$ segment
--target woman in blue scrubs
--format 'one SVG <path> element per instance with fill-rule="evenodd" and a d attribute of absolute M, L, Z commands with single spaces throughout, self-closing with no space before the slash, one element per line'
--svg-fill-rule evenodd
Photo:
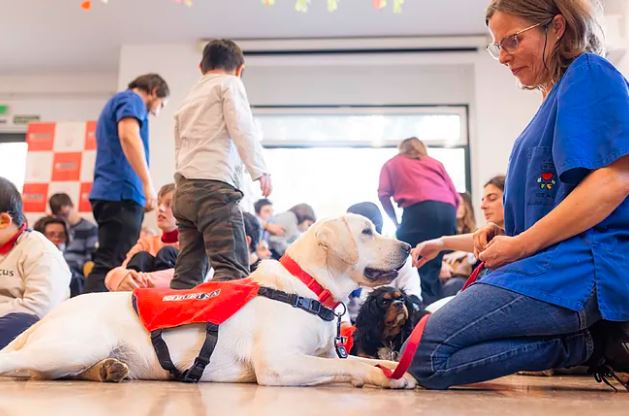
<path fill-rule="evenodd" d="M 610 325 L 602 321 L 629 321 L 629 191 L 629 85 L 613 65 L 602 57 L 603 39 L 596 19 L 597 9 L 593 0 L 492 0 L 487 10 L 487 24 L 493 39 L 489 52 L 511 71 L 524 88 L 540 90 L 544 98 L 537 113 L 515 142 L 509 162 L 504 199 L 505 229 L 491 223 L 474 234 L 475 252 L 489 270 L 482 279 L 457 296 L 429 319 L 424 334 L 409 371 L 426 388 L 438 389 L 487 380 L 525 370 L 531 371 L 587 365 L 599 371 L 606 366 L 618 371 L 629 371 L 628 339 L 621 343 L 627 324 Z M 420 261 L 415 250 L 414 262 Z"/>

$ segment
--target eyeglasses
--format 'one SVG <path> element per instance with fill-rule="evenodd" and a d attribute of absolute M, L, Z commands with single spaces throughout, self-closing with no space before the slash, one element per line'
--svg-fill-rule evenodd
<path fill-rule="evenodd" d="M 547 26 L 543 23 L 539 23 L 523 29 L 511 35 L 504 38 L 498 43 L 492 43 L 487 46 L 487 50 L 494 59 L 498 60 L 500 56 L 500 50 L 502 49 L 508 53 L 512 53 L 516 51 L 519 46 L 520 40 L 520 35 L 525 32 L 542 25 Z"/>

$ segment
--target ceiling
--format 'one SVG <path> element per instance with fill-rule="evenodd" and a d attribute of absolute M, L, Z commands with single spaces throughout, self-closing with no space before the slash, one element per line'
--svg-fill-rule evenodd
<path fill-rule="evenodd" d="M 371 0 L 339 0 L 339 9 L 333 13 L 326 12 L 326 0 L 312 0 L 308 13 L 299 13 L 294 10 L 295 0 L 276 0 L 274 7 L 263 7 L 261 0 L 195 0 L 192 8 L 177 4 L 172 0 L 109 0 L 108 6 L 96 0 L 91 11 L 85 12 L 79 7 L 82 0 L 0 0 L 0 74 L 20 74 L 50 72 L 111 72 L 117 70 L 119 50 L 122 44 L 147 44 L 195 42 L 202 38 L 221 37 L 240 39 L 263 38 L 299 38 L 385 36 L 424 36 L 475 35 L 484 33 L 484 9 L 489 0 L 406 0 L 401 14 L 393 14 L 390 0 L 386 9 L 374 10 Z"/>

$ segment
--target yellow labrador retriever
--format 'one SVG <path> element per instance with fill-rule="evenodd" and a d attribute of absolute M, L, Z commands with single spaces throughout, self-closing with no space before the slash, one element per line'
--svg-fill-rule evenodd
<path fill-rule="evenodd" d="M 337 358 L 334 343 L 336 323 L 305 312 L 290 305 L 263 297 L 256 297 L 220 326 L 220 334 L 210 362 L 204 370 L 200 381 L 229 382 L 255 382 L 264 385 L 303 386 L 339 382 L 349 382 L 356 386 L 371 385 L 389 388 L 414 388 L 417 382 L 409 374 L 398 380 L 389 380 L 375 364 L 393 368 L 397 363 L 353 357 L 346 359 Z M 100 381 L 119 381 L 126 379 L 167 380 L 172 376 L 160 366 L 149 335 L 140 322 L 132 306 L 130 292 L 85 294 L 68 300 L 20 336 L 0 352 L 0 375 L 51 379 L 69 377 Z M 359 285 L 371 287 L 392 282 L 408 256 L 410 248 L 407 244 L 378 235 L 370 221 L 360 216 L 350 214 L 342 217 L 318 222 L 289 247 L 287 254 L 337 300 L 345 299 Z M 165 330 L 163 336 L 168 346 L 173 363 L 179 370 L 190 367 L 204 342 L 205 325 L 197 324 Z M 276 261 L 264 261 L 250 278 L 263 286 L 315 299 L 317 295 Z"/>

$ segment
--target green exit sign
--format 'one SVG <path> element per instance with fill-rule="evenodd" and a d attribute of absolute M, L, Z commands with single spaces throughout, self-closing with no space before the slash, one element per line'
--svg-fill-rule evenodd
<path fill-rule="evenodd" d="M 9 110 L 9 106 L 8 105 L 0 104 L 0 115 L 4 115 L 8 114 Z"/>

